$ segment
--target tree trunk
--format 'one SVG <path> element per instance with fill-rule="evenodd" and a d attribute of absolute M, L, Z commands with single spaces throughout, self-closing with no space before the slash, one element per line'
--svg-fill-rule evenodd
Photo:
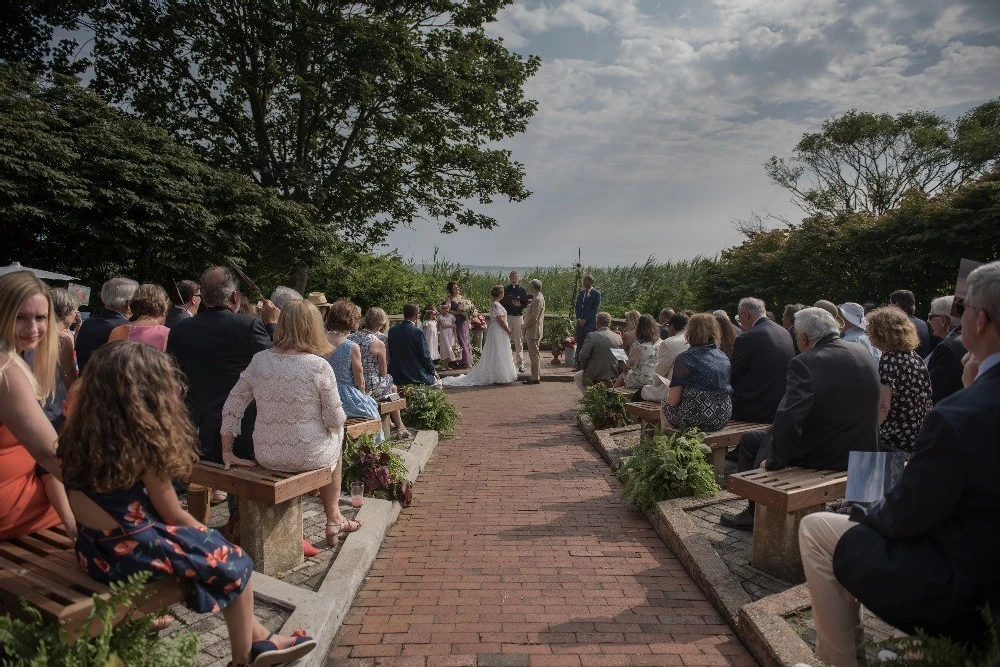
<path fill-rule="evenodd" d="M 291 287 L 305 297 L 309 271 L 308 266 L 300 265 L 294 267 L 291 274 Z"/>

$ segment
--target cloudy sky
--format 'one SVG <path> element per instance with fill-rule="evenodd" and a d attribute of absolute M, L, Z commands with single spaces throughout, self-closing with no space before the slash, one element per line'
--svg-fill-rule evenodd
<path fill-rule="evenodd" d="M 666 260 L 714 253 L 741 240 L 731 223 L 757 210 L 795 216 L 797 210 L 784 191 L 770 183 L 761 166 L 772 154 L 787 155 L 803 133 L 817 130 L 822 120 L 852 108 L 893 112 L 924 107 L 953 117 L 1000 94 L 1000 1 L 991 0 L 516 0 L 489 29 L 516 52 L 541 56 L 544 65 L 525 90 L 540 106 L 526 133 L 505 143 L 525 166 L 531 197 L 521 204 L 498 203 L 488 209 L 501 223 L 494 231 L 468 230 L 441 236 L 428 224 L 395 232 L 388 244 L 418 262 L 431 258 L 436 245 L 444 256 L 464 264 L 533 266 L 571 263 L 580 245 L 585 262 L 596 265 L 641 262 L 650 254 Z"/>

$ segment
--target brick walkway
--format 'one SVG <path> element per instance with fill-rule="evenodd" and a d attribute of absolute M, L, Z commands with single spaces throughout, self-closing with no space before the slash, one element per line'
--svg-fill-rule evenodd
<path fill-rule="evenodd" d="M 754 665 L 753 659 L 658 537 L 644 517 L 619 498 L 620 485 L 575 426 L 573 406 L 579 395 L 572 384 L 547 383 L 454 391 L 450 396 L 465 417 L 456 439 L 442 439 L 415 488 L 414 506 L 404 511 L 390 533 L 335 642 L 328 665 L 601 665 Z"/>

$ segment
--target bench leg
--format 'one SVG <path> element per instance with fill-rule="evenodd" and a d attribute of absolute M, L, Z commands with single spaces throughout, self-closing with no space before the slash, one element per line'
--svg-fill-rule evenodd
<path fill-rule="evenodd" d="M 389 439 L 391 432 L 391 413 L 383 416 L 382 421 L 382 427 L 383 433 L 386 439 Z"/>
<path fill-rule="evenodd" d="M 804 516 L 822 509 L 822 505 L 810 507 L 787 513 L 757 503 L 755 511 L 751 565 L 765 573 L 793 584 L 802 583 L 805 579 L 799 549 L 798 532 L 799 524 Z"/>
<path fill-rule="evenodd" d="M 270 575 L 287 572 L 304 561 L 302 544 L 303 534 L 303 523 L 301 499 L 297 497 L 276 505 L 271 505 L 245 498 L 240 498 L 240 543 L 253 560 L 255 571 Z"/>

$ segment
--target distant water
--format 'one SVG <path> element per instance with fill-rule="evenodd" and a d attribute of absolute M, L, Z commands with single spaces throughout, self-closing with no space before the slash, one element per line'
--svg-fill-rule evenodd
<path fill-rule="evenodd" d="M 522 274 L 526 274 L 539 268 L 545 269 L 554 267 L 530 267 L 508 266 L 498 266 L 468 265 L 462 264 L 460 268 L 465 269 L 472 273 L 493 275 L 498 274 L 502 274 L 506 275 L 515 270 Z M 416 264 L 417 269 L 432 268 L 433 264 Z"/>

